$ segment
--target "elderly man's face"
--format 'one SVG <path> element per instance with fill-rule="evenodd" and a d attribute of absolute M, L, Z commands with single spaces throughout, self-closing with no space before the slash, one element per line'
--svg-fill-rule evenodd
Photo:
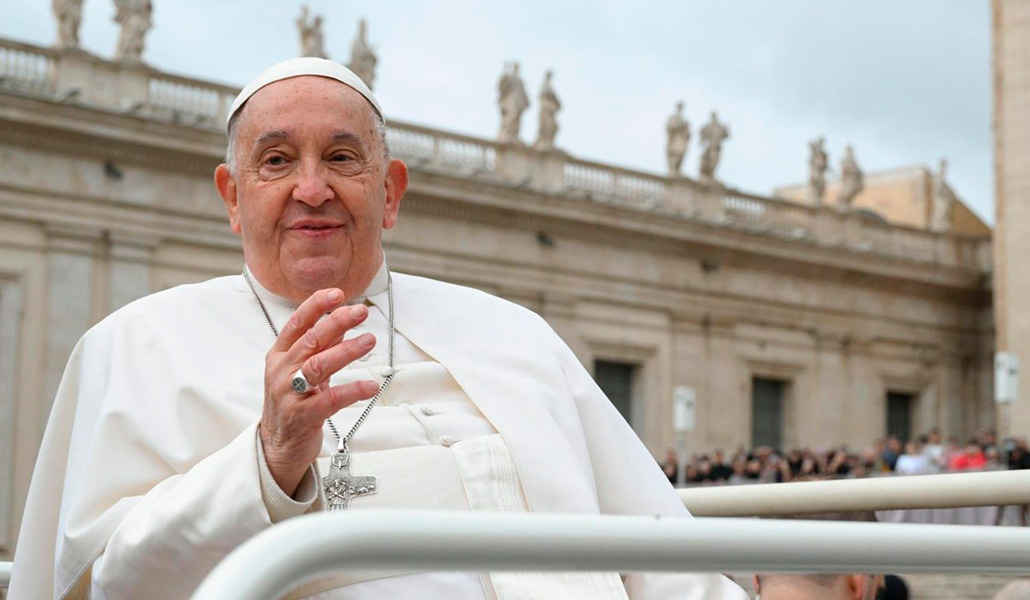
<path fill-rule="evenodd" d="M 246 261 L 260 281 L 273 292 L 299 302 L 318 289 L 340 287 L 349 298 L 362 293 L 382 262 L 381 233 L 396 223 L 400 201 L 407 185 L 407 169 L 399 160 L 386 162 L 373 108 L 359 93 L 332 79 L 305 75 L 273 83 L 253 94 L 242 111 L 236 133 L 236 163 L 232 171 L 222 164 L 216 172 L 215 182 L 226 204 L 233 230 L 242 237 Z"/>

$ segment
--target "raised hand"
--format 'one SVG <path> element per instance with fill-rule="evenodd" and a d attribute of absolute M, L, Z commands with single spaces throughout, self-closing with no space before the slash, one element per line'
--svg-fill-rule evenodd
<path fill-rule="evenodd" d="M 323 438 L 323 422 L 341 409 L 363 399 L 373 397 L 379 387 L 374 381 L 359 381 L 332 387 L 327 384 L 331 375 L 370 351 L 375 345 L 375 337 L 369 333 L 344 341 L 343 333 L 367 319 L 368 311 L 364 305 L 343 306 L 344 296 L 340 289 L 326 289 L 314 293 L 298 307 L 280 333 L 278 338 L 266 356 L 264 405 L 259 431 L 266 462 L 273 477 L 287 495 L 293 495 L 309 465 L 318 457 Z M 294 390 L 290 381 L 299 368 L 314 390 L 303 394 Z"/>

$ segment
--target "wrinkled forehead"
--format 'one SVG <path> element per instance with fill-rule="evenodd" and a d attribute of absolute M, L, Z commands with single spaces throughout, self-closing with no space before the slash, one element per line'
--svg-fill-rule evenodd
<path fill-rule="evenodd" d="M 357 132 L 371 131 L 375 129 L 378 116 L 375 108 L 361 94 L 350 87 L 331 78 L 305 75 L 273 82 L 256 91 L 238 110 L 235 118 L 242 119 L 245 115 L 246 129 L 259 135 L 260 131 L 270 128 L 281 129 L 288 128 L 297 114 L 309 114 L 328 115 L 323 127 L 330 129 L 344 126 Z"/>

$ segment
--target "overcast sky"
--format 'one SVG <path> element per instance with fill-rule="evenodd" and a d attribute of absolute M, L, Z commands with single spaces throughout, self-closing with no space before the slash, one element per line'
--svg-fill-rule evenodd
<path fill-rule="evenodd" d="M 920 163 L 935 168 L 940 156 L 948 157 L 951 186 L 980 216 L 994 222 L 990 118 L 990 21 L 988 0 L 724 0 L 663 2 L 604 0 L 574 2 L 527 0 L 482 2 L 442 0 L 372 2 L 308 0 L 313 11 L 322 14 L 329 57 L 346 62 L 359 17 L 369 20 L 369 38 L 380 57 L 375 90 L 389 118 L 487 137 L 497 132 L 496 84 L 505 60 L 519 60 L 533 105 L 523 118 L 523 139 L 535 140 L 536 98 L 546 68 L 555 70 L 554 86 L 563 103 L 557 145 L 576 156 L 656 172 L 664 171 L 664 124 L 678 99 L 684 100 L 695 135 L 685 163 L 686 174 L 696 176 L 700 153 L 695 134 L 714 109 L 731 130 L 717 175 L 728 184 L 749 191 L 769 194 L 774 186 L 807 180 L 808 140 L 825 134 L 835 171 L 845 144 L 853 144 L 859 163 L 867 172 Z M 147 38 L 146 60 L 160 69 L 240 86 L 274 61 L 299 54 L 295 21 L 301 1 L 235 0 L 153 0 L 155 26 Z M 47 0 L 3 0 L 0 36 L 41 44 L 52 43 L 56 30 Z M 85 0 L 82 46 L 102 56 L 111 56 L 117 36 L 113 0 Z"/>

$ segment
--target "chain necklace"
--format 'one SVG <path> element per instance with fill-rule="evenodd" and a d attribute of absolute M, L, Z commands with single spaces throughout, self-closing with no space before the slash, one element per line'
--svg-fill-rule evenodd
<path fill-rule="evenodd" d="M 395 328 L 392 275 L 387 269 L 388 317 L 388 366 L 383 373 L 384 379 L 378 390 L 346 435 L 341 437 L 330 417 L 325 420 L 338 441 L 337 452 L 331 457 L 329 473 L 323 478 L 323 489 L 330 510 L 341 510 L 347 507 L 353 497 L 375 494 L 378 490 L 378 479 L 374 476 L 354 476 L 350 471 L 350 454 L 347 444 L 366 419 L 393 379 L 396 372 L 394 367 Z M 264 303 L 259 296 L 246 268 L 243 275 L 276 339 L 280 334 Z"/>

